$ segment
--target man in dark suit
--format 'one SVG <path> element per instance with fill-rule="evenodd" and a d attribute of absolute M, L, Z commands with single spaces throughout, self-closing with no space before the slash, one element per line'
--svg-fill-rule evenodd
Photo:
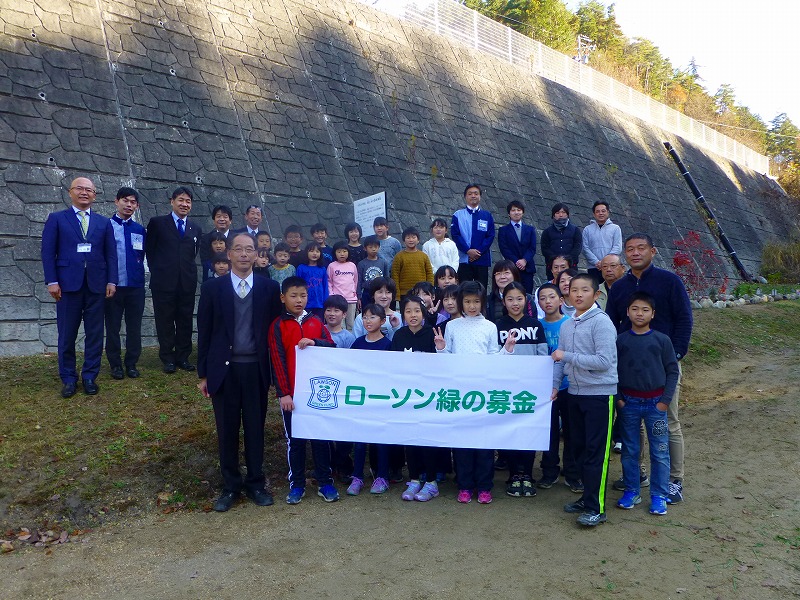
<path fill-rule="evenodd" d="M 151 276 L 150 280 L 156 329 L 159 345 L 159 354 L 165 373 L 174 373 L 177 367 L 192 372 L 195 368 L 188 360 L 192 350 L 192 340 L 194 305 L 197 282 L 197 270 L 196 259 L 199 249 L 202 232 L 199 226 L 187 219 L 192 207 L 193 194 L 187 187 L 177 187 L 170 200 L 172 211 L 169 215 L 153 217 L 147 225 L 145 250 Z"/>
<path fill-rule="evenodd" d="M 108 219 L 90 210 L 97 194 L 91 179 L 80 177 L 72 181 L 69 192 L 72 203 L 71 208 L 50 214 L 43 229 L 41 251 L 44 274 L 49 293 L 56 301 L 58 337 L 58 354 L 59 374 L 63 384 L 61 395 L 67 399 L 76 393 L 78 376 L 76 368 L 75 345 L 81 321 L 84 325 L 85 341 L 85 355 L 81 373 L 84 390 L 89 396 L 99 393 L 96 381 L 101 361 L 103 341 L 104 300 L 114 295 L 118 278 L 116 251 L 113 231 Z"/>
<path fill-rule="evenodd" d="M 522 223 L 525 209 L 523 202 L 513 200 L 507 206 L 507 212 L 511 222 L 498 230 L 498 243 L 501 254 L 504 258 L 513 262 L 520 271 L 521 281 L 528 293 L 533 293 L 534 285 L 536 241 L 536 231 L 534 227 Z"/>
<path fill-rule="evenodd" d="M 268 353 L 268 326 L 282 313 L 279 285 L 270 279 L 254 276 L 253 267 L 257 255 L 254 237 L 246 233 L 234 234 L 228 254 L 232 269 L 228 275 L 206 281 L 202 286 L 198 310 L 198 387 L 204 396 L 212 398 L 217 429 L 220 465 L 224 484 L 222 493 L 215 503 L 214 510 L 221 512 L 229 510 L 244 487 L 246 495 L 259 506 L 266 506 L 274 503 L 271 494 L 265 489 L 266 481 L 263 469 L 264 435 L 268 388 L 271 382 L 270 361 Z M 243 480 L 239 466 L 239 426 L 243 429 L 247 477 Z"/>
<path fill-rule="evenodd" d="M 263 218 L 263 213 L 261 207 L 257 205 L 249 205 L 246 209 L 244 218 L 245 222 L 245 227 L 236 230 L 235 233 L 248 233 L 256 237 L 260 231 L 265 231 L 265 228 L 260 228 Z"/>

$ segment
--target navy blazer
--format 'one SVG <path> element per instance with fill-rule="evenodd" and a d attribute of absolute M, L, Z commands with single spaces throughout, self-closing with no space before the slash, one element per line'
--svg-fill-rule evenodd
<path fill-rule="evenodd" d="M 63 292 L 76 292 L 82 288 L 85 274 L 89 289 L 93 293 L 105 293 L 107 283 L 118 284 L 118 269 L 116 247 L 113 230 L 109 220 L 93 210 L 90 212 L 88 230 L 85 240 L 81 230 L 80 222 L 72 206 L 68 209 L 51 213 L 48 217 L 42 233 L 41 252 L 44 274 L 46 284 L 58 282 Z M 78 252 L 78 244 L 91 243 L 91 252 Z"/>
<path fill-rule="evenodd" d="M 197 372 L 200 378 L 207 378 L 207 390 L 212 396 L 219 390 L 227 375 L 233 350 L 234 332 L 234 291 L 230 274 L 221 277 L 209 279 L 202 284 L 197 314 L 198 344 L 198 355 Z M 268 334 L 270 324 L 282 313 L 283 307 L 281 303 L 279 285 L 273 280 L 256 275 L 253 279 L 253 328 L 262 386 L 265 394 L 271 382 L 271 365 L 268 352 Z"/>
<path fill-rule="evenodd" d="M 184 237 L 180 236 L 171 212 L 168 214 L 151 218 L 147 226 L 145 247 L 150 275 L 150 289 L 154 291 L 173 292 L 177 291 L 194 293 L 197 285 L 197 269 L 196 257 L 200 248 L 202 232 L 199 226 L 186 218 L 184 228 Z"/>
<path fill-rule="evenodd" d="M 524 272 L 533 274 L 536 271 L 534 258 L 536 250 L 536 231 L 534 227 L 523 223 L 521 226 L 521 236 L 518 240 L 513 224 L 509 223 L 498 230 L 498 246 L 503 257 L 515 263 L 520 259 L 525 259 L 527 262 Z"/>

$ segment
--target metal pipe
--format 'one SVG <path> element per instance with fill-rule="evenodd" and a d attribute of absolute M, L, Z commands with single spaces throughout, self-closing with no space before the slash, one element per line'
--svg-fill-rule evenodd
<path fill-rule="evenodd" d="M 670 143 L 665 141 L 663 143 L 667 151 L 678 167 L 685 180 L 698 202 L 710 221 L 713 221 L 714 227 L 709 222 L 709 228 L 725 249 L 744 280 L 749 281 L 754 280 L 748 272 L 738 257 L 730 242 L 725 234 L 721 225 L 717 220 L 712 210 L 697 186 L 693 178 Z"/>

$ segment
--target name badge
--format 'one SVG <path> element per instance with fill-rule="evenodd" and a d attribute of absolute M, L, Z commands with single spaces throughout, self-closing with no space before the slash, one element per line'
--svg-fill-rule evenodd
<path fill-rule="evenodd" d="M 488 221 L 479 219 L 477 225 L 478 232 L 479 231 L 486 232 L 488 229 Z"/>
<path fill-rule="evenodd" d="M 92 248 L 92 244 L 90 243 L 81 243 L 77 244 L 77 252 L 80 253 L 90 253 Z"/>
<path fill-rule="evenodd" d="M 139 234 L 131 234 L 131 241 L 133 250 L 139 250 L 139 251 L 143 250 L 143 235 Z"/>

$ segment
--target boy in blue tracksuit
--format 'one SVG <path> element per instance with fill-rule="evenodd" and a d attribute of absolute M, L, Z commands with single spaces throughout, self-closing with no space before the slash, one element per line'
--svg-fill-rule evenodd
<path fill-rule="evenodd" d="M 465 188 L 464 197 L 467 206 L 455 212 L 451 222 L 451 236 L 459 251 L 459 261 L 458 276 L 461 283 L 468 281 L 479 281 L 487 289 L 489 269 L 492 263 L 490 249 L 495 237 L 495 226 L 491 213 L 480 208 L 481 194 L 481 188 L 476 184 L 470 184 Z"/>

